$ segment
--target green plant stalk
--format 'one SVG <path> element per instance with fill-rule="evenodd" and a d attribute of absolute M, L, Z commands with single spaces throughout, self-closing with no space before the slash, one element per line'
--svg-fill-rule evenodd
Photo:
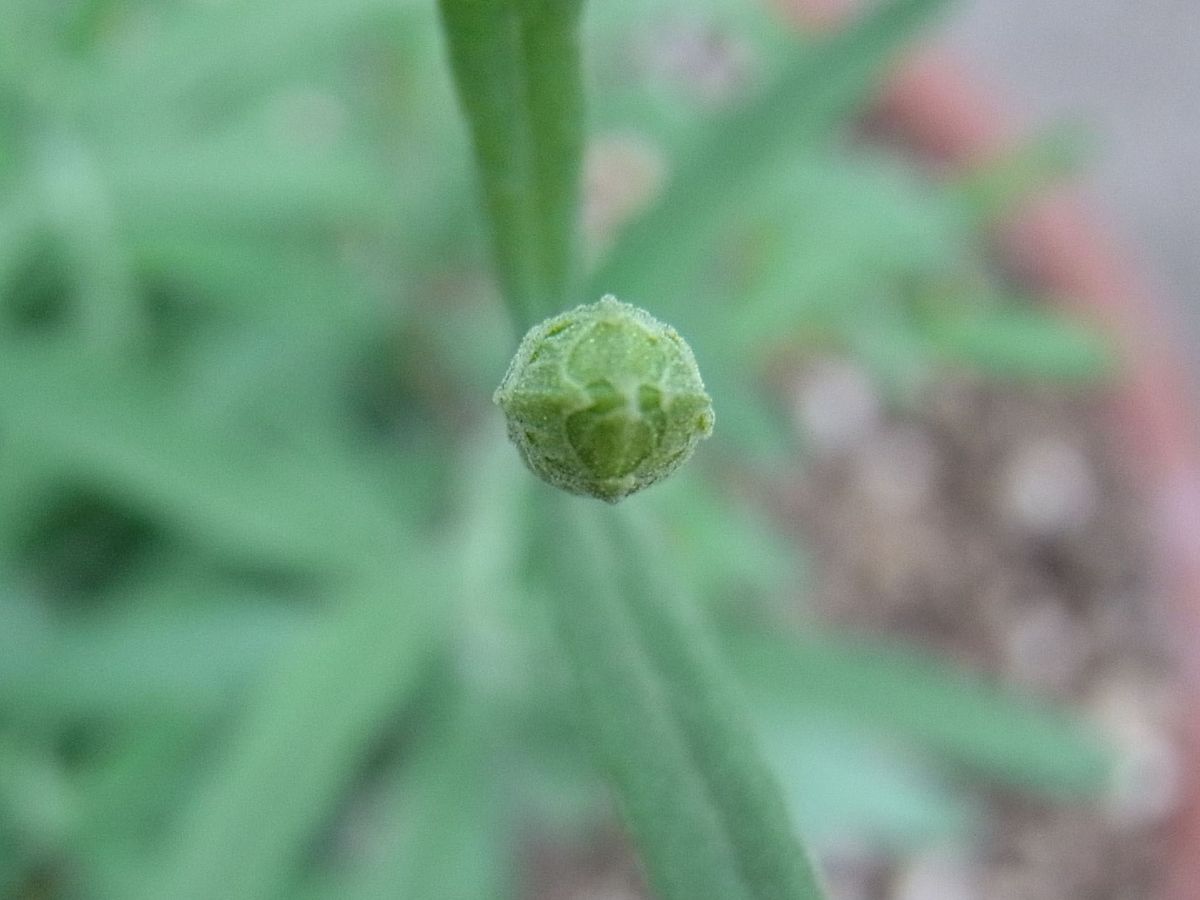
<path fill-rule="evenodd" d="M 738 875 L 733 846 L 671 708 L 666 690 L 647 653 L 612 574 L 619 565 L 590 501 L 570 498 L 553 490 L 539 490 L 542 533 L 535 535 L 540 545 L 552 547 L 552 616 L 579 694 L 579 725 L 594 748 L 597 761 L 612 788 L 623 820 L 629 829 L 652 888 L 661 900 L 753 900 Z"/>
<path fill-rule="evenodd" d="M 503 294 L 521 330 L 575 302 L 578 265 L 578 202 L 584 132 L 579 38 L 580 0 L 554 3 L 543 0 L 441 0 L 440 8 L 457 90 L 470 129 L 492 234 L 493 254 Z"/>
<path fill-rule="evenodd" d="M 580 190 L 585 139 L 581 52 L 578 35 L 583 0 L 517 0 L 521 11 L 521 36 L 530 123 L 533 129 L 533 176 L 536 186 L 538 248 L 550 314 L 578 303 L 575 293 L 580 266 L 579 225 Z"/>
<path fill-rule="evenodd" d="M 554 495 L 547 519 L 560 548 L 555 611 L 558 629 L 580 689 L 582 724 L 609 779 L 654 889 L 662 900 L 721 898 L 816 900 L 822 896 L 815 874 L 785 812 L 776 783 L 761 760 L 705 634 L 687 610 L 670 574 L 657 569 L 653 535 L 639 533 L 625 515 Z"/>
<path fill-rule="evenodd" d="M 695 613 L 694 597 L 686 595 L 678 576 L 669 570 L 668 555 L 654 527 L 627 508 L 602 517 L 611 542 L 624 564 L 618 567 L 622 597 L 667 692 L 673 712 L 704 778 L 716 809 L 731 840 L 741 876 L 755 898 L 820 898 L 817 875 L 796 836 L 775 778 L 763 762 L 754 741 L 751 723 L 741 712 L 746 704 L 736 693 L 716 651 Z"/>
<path fill-rule="evenodd" d="M 515 895 L 511 860 L 514 856 L 508 840 L 511 834 L 503 820 L 504 799 L 496 784 L 496 773 L 484 756 L 490 748 L 470 723 L 452 738 L 415 761 L 407 791 L 395 791 L 397 808 L 404 809 L 407 803 L 413 817 L 407 843 L 390 849 L 396 851 L 375 870 L 362 873 L 352 885 L 360 891 L 330 894 L 348 900 L 353 897 L 369 900 L 382 897 L 417 898 L 424 900 L 488 900 Z"/>

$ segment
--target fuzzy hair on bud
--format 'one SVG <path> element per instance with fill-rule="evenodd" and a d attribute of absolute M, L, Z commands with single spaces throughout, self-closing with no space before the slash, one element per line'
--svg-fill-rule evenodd
<path fill-rule="evenodd" d="M 583 305 L 541 322 L 526 333 L 493 399 L 506 415 L 509 436 L 530 469 L 545 481 L 564 490 L 614 503 L 670 475 L 691 456 L 698 442 L 711 434 L 715 416 L 692 350 L 678 333 L 645 311 L 608 295 L 595 304 Z"/>

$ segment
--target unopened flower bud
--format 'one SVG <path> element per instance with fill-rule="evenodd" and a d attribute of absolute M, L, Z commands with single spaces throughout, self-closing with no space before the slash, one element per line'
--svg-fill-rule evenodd
<path fill-rule="evenodd" d="M 507 416 L 508 432 L 529 468 L 542 479 L 569 492 L 593 496 L 613 503 L 668 476 L 690 457 L 697 443 L 711 434 L 715 417 L 691 349 L 676 331 L 642 310 L 607 295 L 597 303 L 577 307 L 534 326 L 523 339 L 493 399 Z"/>

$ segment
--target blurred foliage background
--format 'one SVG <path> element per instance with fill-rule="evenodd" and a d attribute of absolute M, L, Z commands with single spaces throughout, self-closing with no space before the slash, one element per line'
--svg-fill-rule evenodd
<path fill-rule="evenodd" d="M 540 836 L 584 840 L 611 812 L 574 725 L 570 686 L 549 638 L 542 598 L 556 585 L 527 526 L 535 485 L 505 442 L 490 396 L 517 341 L 491 280 L 468 142 L 456 109 L 433 4 L 416 0 L 60 0 L 0 0 L 0 896 L 27 898 L 503 897 L 519 895 L 522 850 Z M 804 567 L 795 540 L 735 485 L 793 475 L 803 454 L 767 372 L 813 347 L 852 353 L 868 367 L 891 402 L 914 402 L 931 370 L 964 363 L 1004 377 L 1090 379 L 1106 366 L 1103 346 L 999 283 L 987 266 L 980 231 L 1008 202 L 1062 168 L 1063 143 L 1053 140 L 951 183 L 937 183 L 888 150 L 854 140 L 850 126 L 919 16 L 885 12 L 829 42 L 803 38 L 746 0 L 596 2 L 585 16 L 592 130 L 585 216 L 594 289 L 647 307 L 691 340 L 717 406 L 717 434 L 684 475 L 630 502 L 663 533 L 682 581 L 714 620 L 798 820 L 818 846 L 850 833 L 895 846 L 926 842 L 969 827 L 975 811 L 945 776 L 956 767 L 1055 795 L 1092 792 L 1104 779 L 1104 751 L 1067 720 L 908 651 L 827 637 L 803 618 Z"/>

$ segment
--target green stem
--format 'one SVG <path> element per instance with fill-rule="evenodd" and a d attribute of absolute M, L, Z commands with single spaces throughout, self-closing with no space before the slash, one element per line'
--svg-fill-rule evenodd
<path fill-rule="evenodd" d="M 556 549 L 551 558 L 556 567 L 553 604 L 558 633 L 579 693 L 581 726 L 610 785 L 656 896 L 663 900 L 753 900 L 739 878 L 732 845 L 670 706 L 669 701 L 612 575 L 620 564 L 587 502 L 545 490 L 544 532 L 538 541 Z"/>
<path fill-rule="evenodd" d="M 522 0 L 521 37 L 526 76 L 526 99 L 533 132 L 533 174 L 536 185 L 538 250 L 550 314 L 577 303 L 574 293 L 579 272 L 579 220 L 580 186 L 584 148 L 584 112 L 581 55 L 578 32 L 583 0 Z"/>
<path fill-rule="evenodd" d="M 661 900 L 716 898 L 818 900 L 822 895 L 814 872 L 793 832 L 773 777 L 759 757 L 751 733 L 702 629 L 682 603 L 672 580 L 655 561 L 662 555 L 622 514 L 577 500 L 557 496 L 550 520 L 558 552 L 560 587 L 573 586 L 555 595 L 559 630 L 579 685 L 583 725 L 614 788 L 623 816 L 634 837 L 651 882 Z"/>
<path fill-rule="evenodd" d="M 458 95 L 470 127 L 491 228 L 494 259 L 504 297 L 522 330 L 574 302 L 578 269 L 578 227 L 579 185 L 584 138 L 579 36 L 580 0 L 439 0 Z"/>
<path fill-rule="evenodd" d="M 754 898 L 821 898 L 817 875 L 794 833 L 778 784 L 758 753 L 749 719 L 741 713 L 745 703 L 738 697 L 702 624 L 666 563 L 666 553 L 655 530 L 626 509 L 605 516 L 606 529 L 622 563 L 617 569 L 622 597 L 668 693 L 673 710 L 732 843 L 740 875 Z"/>

